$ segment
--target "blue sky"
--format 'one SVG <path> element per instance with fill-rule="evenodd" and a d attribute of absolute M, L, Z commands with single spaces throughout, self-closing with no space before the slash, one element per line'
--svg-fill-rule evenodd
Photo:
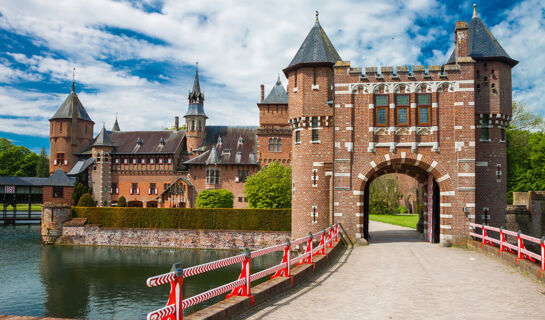
<path fill-rule="evenodd" d="M 173 123 L 174 116 L 183 116 L 187 107 L 187 94 L 192 85 L 195 62 L 199 61 L 202 90 L 206 93 L 205 109 L 209 117 L 209 124 L 244 125 L 258 125 L 258 114 L 256 104 L 259 98 L 259 84 L 264 83 L 267 91 L 273 86 L 278 73 L 286 85 L 281 70 L 287 66 L 314 22 L 314 10 L 320 11 L 320 22 L 343 59 L 351 61 L 352 67 L 443 64 L 453 48 L 454 21 L 471 19 L 473 1 L 400 0 L 387 2 L 379 0 L 359 1 L 213 1 L 143 0 L 139 1 L 83 0 L 0 0 L 0 136 L 38 152 L 42 146 L 48 147 L 49 120 L 69 92 L 72 78 L 72 69 L 76 67 L 76 87 L 81 101 L 96 124 L 95 132 L 101 128 L 103 122 L 111 129 L 117 111 L 121 130 L 157 130 Z M 519 1 L 477 1 L 479 15 L 508 53 L 521 62 L 513 70 L 513 98 L 524 102 L 535 112 L 545 116 L 545 107 L 541 92 L 545 92 L 545 2 L 537 0 Z"/>

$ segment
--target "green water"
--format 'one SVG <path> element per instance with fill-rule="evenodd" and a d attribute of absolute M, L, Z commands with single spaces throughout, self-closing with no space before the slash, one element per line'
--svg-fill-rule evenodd
<path fill-rule="evenodd" d="M 0 314 L 96 319 L 145 319 L 147 313 L 164 306 L 167 301 L 170 285 L 148 288 L 145 284 L 146 279 L 151 276 L 168 272 L 173 263 L 180 262 L 185 267 L 196 265 L 238 254 L 234 251 L 97 247 L 42 246 L 39 225 L 19 225 L 15 226 L 0 226 Z M 231 266 L 186 279 L 183 283 L 183 296 L 188 297 L 229 282 L 236 280 L 240 272 L 240 263 Z M 252 262 L 252 273 L 279 263 L 281 259 L 281 253 L 256 258 Z M 218 299 L 200 304 L 184 313 L 191 312 L 217 301 Z"/>

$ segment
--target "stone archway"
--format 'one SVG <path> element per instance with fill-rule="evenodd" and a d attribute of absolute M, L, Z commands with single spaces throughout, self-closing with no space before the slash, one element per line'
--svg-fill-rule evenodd
<path fill-rule="evenodd" d="M 373 180 L 383 175 L 391 173 L 398 173 L 405 174 L 414 178 L 425 186 L 427 193 L 427 200 L 424 210 L 425 214 L 424 223 L 424 235 L 425 239 L 431 242 L 436 243 L 445 238 L 451 238 L 451 234 L 445 235 L 447 224 L 441 224 L 441 218 L 452 217 L 452 214 L 447 214 L 445 211 L 450 208 L 451 203 L 443 197 L 454 195 L 453 187 L 448 173 L 435 161 L 429 161 L 429 159 L 425 159 L 420 155 L 413 159 L 404 157 L 400 158 L 392 158 L 388 153 L 378 165 L 375 161 L 370 161 L 364 172 L 359 174 L 358 177 L 361 181 L 359 188 L 360 198 L 358 208 L 359 211 L 356 234 L 369 240 L 369 187 Z"/>

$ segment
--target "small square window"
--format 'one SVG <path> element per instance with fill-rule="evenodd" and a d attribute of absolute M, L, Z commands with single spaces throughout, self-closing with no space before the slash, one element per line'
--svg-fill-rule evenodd
<path fill-rule="evenodd" d="M 430 105 L 431 103 L 431 96 L 428 94 L 419 94 L 417 99 L 418 105 Z"/>
<path fill-rule="evenodd" d="M 319 141 L 319 136 L 318 129 L 313 129 L 312 132 L 312 141 Z"/>
<path fill-rule="evenodd" d="M 396 98 L 396 105 L 399 106 L 408 106 L 409 104 L 409 95 L 397 95 Z"/>

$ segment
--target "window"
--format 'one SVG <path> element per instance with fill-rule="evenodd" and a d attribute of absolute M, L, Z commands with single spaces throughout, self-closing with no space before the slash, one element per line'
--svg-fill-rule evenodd
<path fill-rule="evenodd" d="M 158 194 L 158 191 L 155 183 L 150 183 L 150 186 L 148 190 L 148 194 L 152 195 L 155 194 L 155 195 Z"/>
<path fill-rule="evenodd" d="M 123 159 L 123 164 L 126 165 L 128 164 L 128 159 L 126 158 Z"/>
<path fill-rule="evenodd" d="M 506 133 L 505 128 L 501 128 L 500 131 L 500 140 L 501 142 L 505 142 L 506 138 Z"/>
<path fill-rule="evenodd" d="M 377 95 L 375 98 L 375 106 L 376 114 L 375 125 L 378 126 L 388 126 L 388 110 L 389 106 L 388 97 L 387 95 Z"/>
<path fill-rule="evenodd" d="M 408 126 L 410 123 L 409 106 L 410 108 L 409 101 L 409 95 L 397 95 L 396 98 L 396 121 L 398 126 Z"/>
<path fill-rule="evenodd" d="M 168 158 L 167 160 L 167 164 L 170 164 L 168 165 L 172 164 L 172 158 Z"/>
<path fill-rule="evenodd" d="M 53 186 L 53 198 L 63 198 L 63 189 L 65 189 L 61 186 Z"/>
<path fill-rule="evenodd" d="M 154 158 L 149 158 L 148 160 L 148 164 L 154 164 Z"/>
<path fill-rule="evenodd" d="M 238 202 L 243 202 L 243 197 L 238 197 Z"/>
<path fill-rule="evenodd" d="M 313 129 L 312 130 L 312 141 L 319 141 L 319 136 L 318 131 L 319 121 L 318 117 L 312 117 L 312 122 L 311 124 Z"/>
<path fill-rule="evenodd" d="M 60 126 L 60 133 L 64 132 L 63 131 L 63 124 L 61 121 Z"/>
<path fill-rule="evenodd" d="M 294 74 L 294 88 L 297 88 L 297 71 L 295 71 Z"/>
<path fill-rule="evenodd" d="M 130 192 L 131 195 L 136 194 L 140 194 L 138 186 L 138 183 L 132 183 L 131 187 Z"/>
<path fill-rule="evenodd" d="M 115 158 L 115 164 L 119 164 L 120 163 L 120 159 L 119 158 Z"/>
<path fill-rule="evenodd" d="M 216 185 L 220 183 L 220 170 L 216 168 L 207 168 L 206 171 L 207 184 L 214 185 Z"/>
<path fill-rule="evenodd" d="M 480 140 L 483 141 L 490 141 L 489 132 L 489 115 L 487 114 L 483 114 L 481 118 L 481 136 Z"/>
<path fill-rule="evenodd" d="M 57 156 L 55 162 L 54 160 L 54 165 L 59 165 L 57 166 L 63 165 L 63 164 L 67 165 L 67 163 L 65 164 L 65 154 L 63 153 L 57 153 Z"/>
<path fill-rule="evenodd" d="M 163 158 L 159 158 L 158 160 L 158 164 L 162 165 L 163 163 Z"/>
<path fill-rule="evenodd" d="M 164 185 L 164 190 L 165 192 L 168 188 L 168 184 L 166 182 Z"/>
<path fill-rule="evenodd" d="M 238 177 L 240 182 L 245 182 L 247 180 L 248 172 L 247 170 L 239 169 L 238 173 Z"/>
<path fill-rule="evenodd" d="M 146 162 L 145 158 L 142 158 L 140 162 L 141 162 L 142 165 L 145 165 L 146 163 Z"/>
<path fill-rule="evenodd" d="M 137 164 L 137 159 L 135 158 L 133 159 L 132 160 L 132 164 L 135 165 Z"/>
<path fill-rule="evenodd" d="M 300 131 L 295 131 L 295 141 L 296 143 L 300 143 Z"/>
<path fill-rule="evenodd" d="M 418 125 L 431 125 L 431 96 L 428 94 L 418 94 L 417 98 L 418 112 Z"/>
<path fill-rule="evenodd" d="M 313 69 L 313 84 L 316 85 L 317 77 L 317 69 L 315 66 Z"/>
<path fill-rule="evenodd" d="M 117 183 L 112 183 L 111 186 L 110 194 L 116 195 L 119 194 L 119 191 Z"/>
<path fill-rule="evenodd" d="M 281 147 L 282 145 L 281 138 L 274 137 L 276 138 L 270 138 L 269 141 L 269 152 L 281 152 Z"/>

